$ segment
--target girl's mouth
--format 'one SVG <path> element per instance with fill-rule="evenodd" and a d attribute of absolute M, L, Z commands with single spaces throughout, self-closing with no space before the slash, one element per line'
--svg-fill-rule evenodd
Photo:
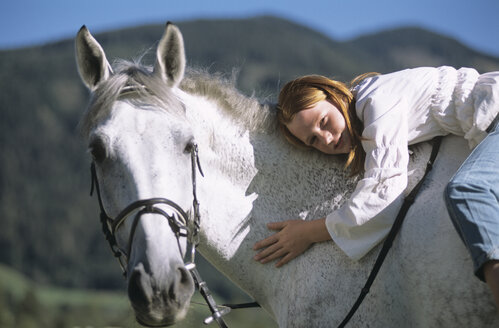
<path fill-rule="evenodd" d="M 340 147 L 343 140 L 343 134 L 341 134 L 339 139 L 334 148 L 337 149 Z"/>

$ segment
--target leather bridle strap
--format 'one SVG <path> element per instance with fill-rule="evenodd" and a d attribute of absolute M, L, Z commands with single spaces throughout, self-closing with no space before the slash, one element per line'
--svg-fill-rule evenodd
<path fill-rule="evenodd" d="M 440 136 L 434 138 L 432 141 L 433 145 L 431 154 L 424 174 L 418 183 L 405 198 L 402 206 L 387 237 L 377 258 L 373 268 L 358 298 L 345 318 L 337 328 L 344 328 L 346 325 L 353 316 L 361 304 L 365 297 L 369 292 L 372 285 L 392 245 L 395 238 L 401 227 L 407 213 L 409 209 L 414 202 L 419 191 L 425 179 L 432 168 L 440 147 L 442 137 Z"/>

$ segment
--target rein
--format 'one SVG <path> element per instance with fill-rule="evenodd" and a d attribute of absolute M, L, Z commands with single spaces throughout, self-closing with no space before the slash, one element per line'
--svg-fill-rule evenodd
<path fill-rule="evenodd" d="M 433 138 L 432 143 L 432 151 L 423 176 L 417 184 L 405 198 L 402 206 L 386 239 L 383 244 L 382 248 L 376 260 L 373 268 L 361 292 L 356 301 L 347 315 L 337 328 L 344 328 L 346 325 L 353 316 L 363 301 L 365 297 L 369 292 L 372 285 L 392 245 L 395 238 L 401 227 L 407 213 L 412 204 L 415 202 L 416 197 L 428 174 L 432 169 L 435 160 L 439 150 L 442 138 L 441 136 Z"/>
<path fill-rule="evenodd" d="M 126 265 L 130 257 L 134 234 L 139 221 L 143 214 L 158 214 L 163 216 L 168 222 L 177 239 L 178 246 L 181 254 L 180 237 L 187 237 L 187 249 L 184 258 L 184 266 L 190 273 L 198 290 L 205 300 L 212 314 L 211 316 L 204 320 L 205 325 L 215 321 L 222 328 L 228 327 L 222 317 L 233 309 L 259 306 L 256 302 L 252 303 L 217 305 L 206 283 L 201 277 L 196 267 L 195 260 L 196 247 L 199 243 L 200 217 L 199 205 L 196 192 L 196 171 L 199 170 L 200 174 L 204 176 L 200 165 L 197 144 L 192 144 L 190 148 L 192 175 L 193 199 L 193 210 L 187 213 L 176 203 L 166 198 L 152 198 L 135 201 L 122 210 L 114 219 L 107 214 L 104 208 L 96 172 L 95 163 L 91 163 L 91 176 L 92 182 L 90 196 L 96 189 L 100 212 L 100 219 L 102 226 L 102 230 L 110 246 L 112 252 L 117 259 L 123 272 L 125 279 L 127 275 Z M 116 239 L 116 233 L 118 229 L 134 212 L 137 212 L 134 217 L 131 230 L 128 239 L 127 250 L 125 253 L 118 245 Z M 156 205 L 167 205 L 175 214 L 170 215 Z"/>

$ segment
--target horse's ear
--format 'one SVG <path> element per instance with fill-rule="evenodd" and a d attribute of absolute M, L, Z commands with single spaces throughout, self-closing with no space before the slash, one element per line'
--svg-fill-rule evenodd
<path fill-rule="evenodd" d="M 158 45 L 156 63 L 154 69 L 154 73 L 158 75 L 171 86 L 177 86 L 183 78 L 186 64 L 184 45 L 182 35 L 179 29 L 174 25 L 172 23 L 168 22 L 164 33 Z"/>
<path fill-rule="evenodd" d="M 91 90 L 94 90 L 99 82 L 105 80 L 110 76 L 111 72 L 110 66 L 107 60 L 104 52 L 101 46 L 94 38 L 86 27 L 82 26 L 77 35 L 75 46 L 78 70 L 81 78 L 86 86 Z"/>

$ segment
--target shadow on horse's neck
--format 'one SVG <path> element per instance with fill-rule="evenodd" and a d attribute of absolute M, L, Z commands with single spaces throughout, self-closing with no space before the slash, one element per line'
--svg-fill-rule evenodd
<path fill-rule="evenodd" d="M 205 177 L 201 179 L 200 186 L 203 192 L 200 196 L 201 208 L 205 207 L 205 216 L 202 220 L 202 243 L 199 250 L 209 261 L 244 289 L 254 295 L 264 294 L 267 285 L 260 283 L 272 275 L 276 279 L 293 267 L 293 263 L 286 269 L 275 273 L 272 265 L 263 266 L 252 259 L 255 253 L 252 249 L 254 243 L 270 235 L 265 223 L 299 218 L 310 220 L 322 217 L 343 202 L 352 186 L 352 180 L 347 178 L 349 172 L 343 171 L 343 164 L 340 158 L 328 156 L 315 151 L 301 151 L 288 144 L 277 131 L 253 130 L 239 126 L 239 130 L 229 135 L 222 131 L 214 129 L 214 138 L 218 144 L 215 148 L 228 144 L 233 151 L 225 151 L 221 157 L 204 165 Z M 219 119 L 224 121 L 216 127 L 225 126 L 235 119 L 219 113 Z M 200 149 L 200 157 L 203 162 L 203 149 Z M 232 178 L 226 174 L 239 175 Z M 215 163 L 225 167 L 214 167 Z"/>

